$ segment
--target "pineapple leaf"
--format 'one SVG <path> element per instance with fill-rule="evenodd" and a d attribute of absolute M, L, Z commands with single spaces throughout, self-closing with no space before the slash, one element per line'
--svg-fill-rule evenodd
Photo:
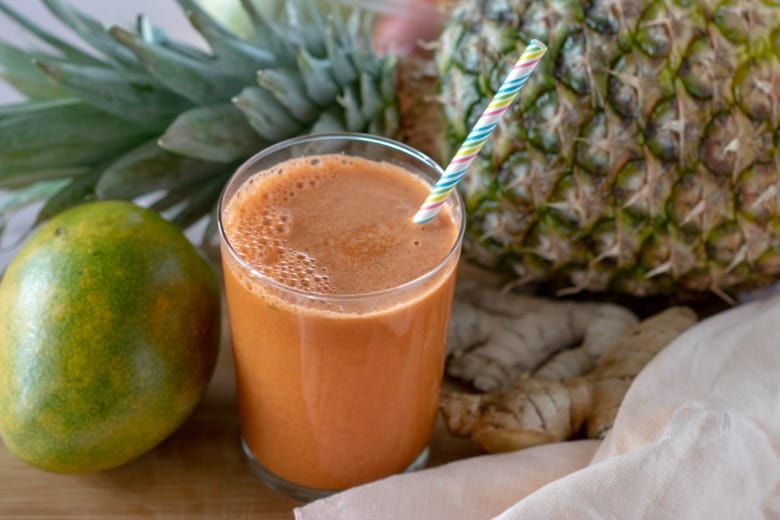
<path fill-rule="evenodd" d="M 258 84 L 268 91 L 285 107 L 289 114 L 303 124 L 309 123 L 317 118 L 320 111 L 306 96 L 306 90 L 302 81 L 294 72 L 277 69 L 270 69 L 257 72 Z"/>
<path fill-rule="evenodd" d="M 337 40 L 339 18 L 336 16 L 331 16 L 326 31 L 325 43 L 327 59 L 331 64 L 335 80 L 341 85 L 347 84 L 355 81 L 358 77 L 358 73 L 353 66 L 347 55 Z"/>
<path fill-rule="evenodd" d="M 191 106 L 190 102 L 179 96 L 150 84 L 147 78 L 132 78 L 113 69 L 74 65 L 47 61 L 38 61 L 37 65 L 46 75 L 70 93 L 90 105 L 122 118 L 142 123 L 154 128 L 166 125 L 177 114 Z"/>
<path fill-rule="evenodd" d="M 52 101 L 41 101 L 0 107 L 0 175 L 11 172 L 16 173 L 23 171 L 56 167 L 83 166 L 120 152 L 147 138 L 150 129 L 124 120 L 73 99 Z"/>
<path fill-rule="evenodd" d="M 0 189 L 14 189 L 26 186 L 32 183 L 70 178 L 88 172 L 90 168 L 82 167 L 68 167 L 64 168 L 52 168 L 48 169 L 44 168 L 38 170 L 18 172 L 11 172 L 0 174 Z"/>
<path fill-rule="evenodd" d="M 284 3 L 285 10 L 288 23 L 288 30 L 293 34 L 302 36 L 303 40 L 299 46 L 318 56 L 323 56 L 325 49 L 323 43 L 324 32 L 321 26 L 309 25 L 304 21 L 300 0 L 292 0 Z"/>
<path fill-rule="evenodd" d="M 362 102 L 361 111 L 365 119 L 369 121 L 373 121 L 382 109 L 382 103 L 377 86 L 373 79 L 367 73 L 361 73 L 360 78 L 360 97 Z"/>
<path fill-rule="evenodd" d="M 152 44 L 161 44 L 168 40 L 168 37 L 164 30 L 154 26 L 146 15 L 141 14 L 137 16 L 136 23 L 136 31 L 139 37 L 145 42 Z"/>
<path fill-rule="evenodd" d="M 33 62 L 44 55 L 40 53 L 27 52 L 4 42 L 0 41 L 0 65 L 2 69 L 0 77 L 22 94 L 34 99 L 49 99 L 63 96 L 63 91 L 57 86 L 51 83 Z"/>
<path fill-rule="evenodd" d="M 343 121 L 343 111 L 334 107 L 322 113 L 311 129 L 311 133 L 320 133 L 343 132 L 347 130 Z"/>
<path fill-rule="evenodd" d="M 152 209 L 162 213 L 168 220 L 182 228 L 186 228 L 193 224 L 213 209 L 216 201 L 225 183 L 232 173 L 232 170 L 215 175 L 204 182 L 198 182 L 169 193 L 152 206 Z"/>
<path fill-rule="evenodd" d="M 128 70 L 139 71 L 143 70 L 133 53 L 110 37 L 103 25 L 59 0 L 42 0 L 50 12 L 82 38 L 86 42 L 104 55 L 113 63 Z"/>
<path fill-rule="evenodd" d="M 362 113 L 361 107 L 353 88 L 347 87 L 343 90 L 343 94 L 338 99 L 339 104 L 344 108 L 345 112 L 346 126 L 348 131 L 355 132 L 363 130 L 366 124 L 366 121 Z"/>
<path fill-rule="evenodd" d="M 60 51 L 63 57 L 72 63 L 89 64 L 97 66 L 104 64 L 100 60 L 74 47 L 53 35 L 41 27 L 12 9 L 2 0 L 0 0 L 0 11 L 4 13 L 16 23 L 43 41 Z"/>
<path fill-rule="evenodd" d="M 241 93 L 232 100 L 234 105 L 244 114 L 250 124 L 261 137 L 270 142 L 275 142 L 298 134 L 304 127 L 289 115 L 284 107 L 267 91 L 259 87 L 250 86 L 243 89 Z"/>
<path fill-rule="evenodd" d="M 184 43 L 169 39 L 165 31 L 153 25 L 145 15 L 138 15 L 136 25 L 136 30 L 140 38 L 144 41 L 151 44 L 158 44 L 175 52 L 192 58 L 199 61 L 208 61 L 212 58 L 209 54 L 193 46 Z"/>
<path fill-rule="evenodd" d="M 396 135 L 399 127 L 399 116 L 395 106 L 386 106 L 383 111 L 382 126 L 381 135 Z M 443 156 L 442 154 L 438 154 L 438 156 Z"/>
<path fill-rule="evenodd" d="M 393 73 L 397 66 L 397 59 L 389 57 L 382 60 L 382 71 L 380 75 L 381 79 L 380 84 L 381 97 L 385 100 L 392 100 L 395 96 L 395 88 L 394 79 L 395 75 Z"/>
<path fill-rule="evenodd" d="M 186 205 L 188 199 L 192 194 L 196 187 L 202 185 L 203 181 L 200 182 L 187 184 L 174 190 L 168 191 L 161 197 L 152 203 L 149 208 L 163 215 L 174 213 L 183 206 Z"/>
<path fill-rule="evenodd" d="M 241 4 L 251 20 L 253 29 L 253 39 L 257 45 L 271 52 L 275 56 L 277 65 L 291 65 L 295 63 L 297 50 L 302 44 L 291 31 L 283 31 L 274 24 L 270 22 L 260 13 L 256 9 L 251 0 L 241 0 Z"/>
<path fill-rule="evenodd" d="M 254 4 L 252 0 L 240 0 L 240 3 L 244 11 L 247 15 L 251 22 L 252 26 L 256 27 L 257 26 L 265 21 L 263 16 L 257 9 Z"/>
<path fill-rule="evenodd" d="M 197 104 L 207 104 L 222 101 L 240 91 L 244 83 L 241 79 L 219 67 L 214 59 L 209 63 L 178 52 L 158 44 L 151 43 L 130 32 L 114 26 L 109 32 L 118 41 L 135 52 L 150 74 L 171 90 Z"/>
<path fill-rule="evenodd" d="M 51 100 L 40 100 L 25 102 L 0 105 L 0 118 L 14 116 L 20 116 L 37 112 L 44 109 L 50 109 L 62 107 L 69 107 L 73 105 L 80 104 L 80 100 L 73 98 L 60 98 Z"/>
<path fill-rule="evenodd" d="M 180 115 L 168 128 L 157 144 L 169 151 L 190 157 L 213 162 L 228 163 L 242 159 L 261 149 L 265 143 L 249 124 L 239 109 L 229 103 L 195 108 Z"/>
<path fill-rule="evenodd" d="M 37 182 L 15 190 L 0 192 L 0 234 L 6 243 L 0 250 L 7 250 L 12 248 L 24 239 L 35 225 L 26 221 L 23 228 L 16 231 L 15 235 L 8 241 L 8 225 L 12 220 L 14 214 L 20 210 L 36 202 L 50 198 L 68 183 L 68 179 Z"/>
<path fill-rule="evenodd" d="M 61 179 L 59 180 L 38 182 L 19 189 L 0 193 L 0 215 L 4 215 L 5 213 L 25 206 L 33 202 L 50 197 L 69 181 Z"/>
<path fill-rule="evenodd" d="M 370 25 L 371 21 L 370 17 L 363 16 L 361 11 L 355 10 L 351 12 L 347 25 L 346 32 L 342 33 L 344 40 L 344 44 L 347 48 L 352 49 L 351 59 L 355 69 L 362 72 L 367 73 L 374 77 L 378 77 L 381 71 L 381 60 L 373 53 L 371 44 L 366 35 L 371 34 L 370 30 Z"/>
<path fill-rule="evenodd" d="M 68 183 L 67 178 L 47 181 L 35 182 L 19 189 L 0 191 L 0 234 L 4 234 L 7 225 L 11 215 L 16 211 L 35 202 L 48 199 Z"/>
<path fill-rule="evenodd" d="M 191 0 L 178 0 L 179 4 L 185 9 L 192 24 L 203 36 L 220 62 L 224 64 L 227 69 L 239 76 L 247 82 L 253 81 L 257 70 L 263 68 L 275 66 L 276 61 L 272 53 L 238 38 L 223 27 L 203 10 L 197 3 Z"/>
<path fill-rule="evenodd" d="M 308 97 L 323 108 L 331 105 L 339 92 L 338 86 L 333 79 L 332 68 L 330 64 L 325 60 L 320 60 L 314 57 L 308 52 L 305 49 L 301 48 L 298 55 L 298 64 Z"/>
<path fill-rule="evenodd" d="M 147 142 L 125 154 L 107 168 L 103 173 L 96 186 L 96 192 L 100 199 L 120 199 L 131 200 L 138 196 L 159 190 L 169 190 L 199 180 L 207 178 L 226 169 L 224 164 L 202 161 L 169 152 L 160 148 L 155 140 Z"/>
<path fill-rule="evenodd" d="M 0 0 L 0 10 L 57 50 L 49 54 L 23 50 L 0 42 L 0 63 L 12 84 L 31 95 L 64 95 L 73 97 L 0 107 L 0 189 L 57 182 L 42 198 L 50 199 L 38 215 L 40 222 L 71 206 L 93 198 L 131 199 L 152 193 L 160 197 L 153 206 L 179 225 L 187 226 L 212 209 L 221 188 L 237 163 L 266 145 L 309 131 L 379 130 L 392 118 L 393 83 L 391 63 L 371 54 L 364 17 L 354 16 L 345 24 L 341 9 L 333 9 L 325 22 L 311 0 L 289 0 L 273 20 L 260 14 L 249 0 L 240 1 L 254 24 L 254 34 L 247 40 L 229 30 L 193 0 L 176 0 L 210 46 L 208 52 L 171 39 L 142 14 L 130 30 L 116 27 L 106 30 L 98 21 L 68 5 L 68 0 L 42 0 L 50 11 L 95 50 L 85 52 L 62 41 L 6 6 L 7 0 Z M 11 217 L 0 205 L 0 219 Z"/>
<path fill-rule="evenodd" d="M 262 18 L 262 16 L 254 4 L 252 0 L 240 0 L 240 4 L 244 13 L 246 14 L 253 26 L 257 21 Z"/>
<path fill-rule="evenodd" d="M 36 218 L 36 224 L 43 222 L 70 208 L 82 203 L 96 199 L 95 190 L 95 186 L 101 174 L 101 170 L 97 168 L 87 172 L 73 177 L 50 197 L 40 210 Z"/>
<path fill-rule="evenodd" d="M 317 42 L 307 40 L 307 48 L 318 56 L 324 56 L 326 51 L 324 44 L 326 32 L 326 25 L 319 10 L 312 0 L 300 0 L 304 3 L 309 15 L 310 23 L 310 30 L 309 35 L 316 36 Z"/>

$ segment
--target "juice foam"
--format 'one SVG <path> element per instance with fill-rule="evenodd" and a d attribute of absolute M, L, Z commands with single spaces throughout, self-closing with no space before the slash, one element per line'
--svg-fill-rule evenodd
<path fill-rule="evenodd" d="M 262 274 L 292 288 L 328 295 L 358 294 L 383 290 L 413 280 L 429 271 L 446 256 L 456 240 L 457 230 L 448 211 L 429 224 L 421 227 L 412 223 L 411 218 L 430 187 L 405 170 L 392 164 L 336 155 L 324 155 L 288 161 L 283 166 L 259 173 L 245 183 L 230 201 L 223 214 L 223 220 L 229 242 L 240 259 Z"/>

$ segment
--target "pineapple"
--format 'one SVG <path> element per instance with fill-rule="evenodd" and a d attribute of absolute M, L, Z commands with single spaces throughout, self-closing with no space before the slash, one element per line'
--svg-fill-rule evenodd
<path fill-rule="evenodd" d="M 551 281 L 562 292 L 609 290 L 637 295 L 710 291 L 718 293 L 768 282 L 780 274 L 780 154 L 776 149 L 780 135 L 780 3 L 776 0 L 660 1 L 600 0 L 588 2 L 464 0 L 442 38 L 439 69 L 448 140 L 451 146 L 463 139 L 505 73 L 509 62 L 500 57 L 516 53 L 517 43 L 535 37 L 549 42 L 550 54 L 523 91 L 521 102 L 497 130 L 462 187 L 471 222 L 467 251 L 483 265 L 511 272 L 520 281 Z"/>
<path fill-rule="evenodd" d="M 193 0 L 178 1 L 209 44 L 210 54 L 173 40 L 142 15 L 133 30 L 104 27 L 58 0 L 43 0 L 47 7 L 97 51 L 88 54 L 55 38 L 0 0 L 0 9 L 58 51 L 53 55 L 0 43 L 0 60 L 6 80 L 31 98 L 27 103 L 0 107 L 0 186 L 6 192 L 0 207 L 5 222 L 14 210 L 34 200 L 44 200 L 38 221 L 90 198 L 150 198 L 149 205 L 183 227 L 211 211 L 222 185 L 238 163 L 265 145 L 302 133 L 349 130 L 400 137 L 446 161 L 474 123 L 527 41 L 535 37 L 548 43 L 550 51 L 461 184 L 470 219 L 464 255 L 494 270 L 511 274 L 519 283 L 544 282 L 564 293 L 584 290 L 621 292 L 635 295 L 711 291 L 722 294 L 774 280 L 780 272 L 780 155 L 775 149 L 780 139 L 780 4 L 775 0 L 596 0 L 589 2 L 542 0 L 462 0 L 453 8 L 438 47 L 434 78 L 419 76 L 419 63 L 372 54 L 369 19 L 356 12 L 345 22 L 337 12 L 322 17 L 306 0 L 286 2 L 286 17 L 269 22 L 246 0 L 241 1 L 254 30 L 244 40 L 224 28 Z M 438 88 L 439 105 L 424 97 L 428 87 Z"/>

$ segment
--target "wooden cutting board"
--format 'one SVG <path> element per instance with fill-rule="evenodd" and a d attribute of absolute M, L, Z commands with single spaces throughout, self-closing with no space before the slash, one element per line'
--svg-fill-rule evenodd
<path fill-rule="evenodd" d="M 204 398 L 193 414 L 178 431 L 156 448 L 135 461 L 114 470 L 87 475 L 58 475 L 39 471 L 19 461 L 0 443 L 0 519 L 83 518 L 129 519 L 144 518 L 167 519 L 245 518 L 292 519 L 292 509 L 300 504 L 266 488 L 252 474 L 243 457 L 239 444 L 239 433 L 229 341 L 225 333 L 216 372 Z M 477 454 L 470 442 L 450 437 L 439 424 L 432 440 L 430 466 Z"/>

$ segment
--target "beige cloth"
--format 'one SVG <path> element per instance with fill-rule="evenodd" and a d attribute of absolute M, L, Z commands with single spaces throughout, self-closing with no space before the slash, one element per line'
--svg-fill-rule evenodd
<path fill-rule="evenodd" d="M 737 519 L 780 518 L 780 296 L 740 306 L 700 323 L 673 342 L 642 371 L 627 394 L 612 430 L 603 443 L 585 441 L 554 444 L 509 454 L 479 457 L 358 487 L 295 510 L 297 519 L 466 519 L 497 518 L 501 520 L 555 518 L 676 519 Z"/>

